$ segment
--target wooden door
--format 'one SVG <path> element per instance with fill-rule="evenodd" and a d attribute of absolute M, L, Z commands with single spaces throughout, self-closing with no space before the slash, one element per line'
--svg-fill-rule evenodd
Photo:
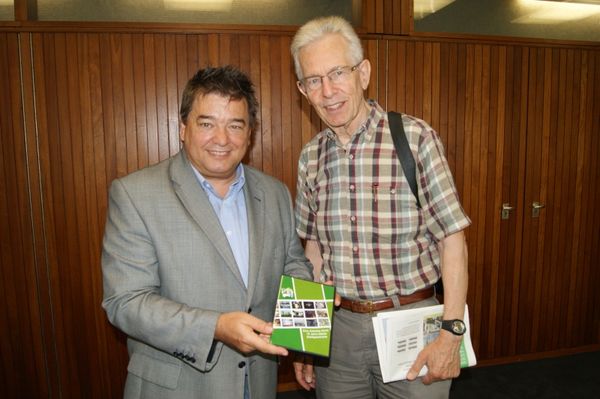
<path fill-rule="evenodd" d="M 516 337 L 516 353 L 521 354 L 571 348 L 597 342 L 598 320 L 594 320 L 593 304 L 588 295 L 598 289 L 590 285 L 589 275 L 599 266 L 597 246 L 590 246 L 589 237 L 598 236 L 597 202 L 598 168 L 597 162 L 598 146 L 598 114 L 592 117 L 594 97 L 599 95 L 597 77 L 594 73 L 597 58 L 591 52 L 571 49 L 530 48 L 528 52 L 528 85 L 525 176 L 523 198 L 523 239 L 518 301 L 518 324 L 512 335 Z M 586 252 L 596 256 L 585 257 Z"/>
<path fill-rule="evenodd" d="M 486 283 L 483 288 L 480 297 L 483 303 L 480 315 L 482 328 L 479 337 L 478 357 L 483 360 L 514 355 L 514 333 L 517 327 L 518 303 L 515 299 L 519 290 L 519 278 L 521 271 L 521 260 L 524 173 L 526 158 L 526 136 L 528 77 L 528 49 L 516 46 L 499 47 L 497 60 L 491 63 L 497 71 L 492 78 L 492 82 L 497 82 L 497 101 L 496 122 L 497 138 L 494 150 L 495 163 L 493 167 L 496 176 L 492 194 L 488 198 L 494 206 L 486 212 L 490 222 L 486 231 L 489 238 L 489 251 L 485 254 L 483 279 Z M 475 284 L 475 290 L 479 289 Z"/>

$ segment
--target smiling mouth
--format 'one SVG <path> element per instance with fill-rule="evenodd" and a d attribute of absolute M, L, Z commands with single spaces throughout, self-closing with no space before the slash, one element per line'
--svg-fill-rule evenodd
<path fill-rule="evenodd" d="M 339 109 L 343 106 L 344 102 L 340 102 L 333 104 L 329 105 L 325 105 L 324 108 L 328 111 L 335 111 Z"/>
<path fill-rule="evenodd" d="M 223 151 L 217 150 L 207 150 L 209 154 L 216 156 L 224 156 L 228 154 L 229 154 L 230 151 L 226 150 L 221 150 Z"/>

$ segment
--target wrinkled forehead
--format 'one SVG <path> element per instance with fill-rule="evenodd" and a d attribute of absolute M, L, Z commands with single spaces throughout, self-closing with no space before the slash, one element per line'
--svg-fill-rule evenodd
<path fill-rule="evenodd" d="M 341 66 L 346 66 L 350 65 L 349 45 L 346 39 L 342 36 L 338 34 L 329 34 L 312 42 L 303 47 L 299 52 L 299 63 L 304 77 L 319 75 L 324 75 Z"/>

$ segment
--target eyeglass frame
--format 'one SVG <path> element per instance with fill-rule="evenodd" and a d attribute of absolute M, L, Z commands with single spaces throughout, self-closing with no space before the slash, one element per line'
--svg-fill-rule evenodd
<path fill-rule="evenodd" d="M 314 75 L 303 78 L 297 81 L 297 85 L 303 93 L 308 94 L 309 92 L 313 92 L 323 87 L 323 82 L 324 78 L 328 79 L 330 83 L 334 84 L 338 84 L 340 82 L 335 82 L 331 79 L 330 75 L 334 74 L 335 72 L 339 72 L 348 69 L 348 75 L 349 75 L 358 69 L 360 65 L 364 62 L 364 59 L 358 63 L 353 66 L 340 66 L 336 67 L 324 75 Z M 320 78 L 320 83 L 318 87 L 310 90 L 304 82 L 307 79 L 313 79 L 316 78 Z"/>

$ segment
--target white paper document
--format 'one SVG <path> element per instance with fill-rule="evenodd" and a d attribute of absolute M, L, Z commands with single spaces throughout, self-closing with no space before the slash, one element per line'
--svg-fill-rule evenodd
<path fill-rule="evenodd" d="M 440 331 L 443 311 L 443 305 L 379 313 L 372 318 L 383 381 L 388 382 L 406 379 L 407 374 L 420 351 L 437 337 Z M 462 368 L 476 365 L 476 359 L 471 342 L 468 310 L 465 306 L 464 321 L 466 328 L 460 348 L 460 360 Z M 423 376 L 428 372 L 425 365 L 418 376 Z"/>

